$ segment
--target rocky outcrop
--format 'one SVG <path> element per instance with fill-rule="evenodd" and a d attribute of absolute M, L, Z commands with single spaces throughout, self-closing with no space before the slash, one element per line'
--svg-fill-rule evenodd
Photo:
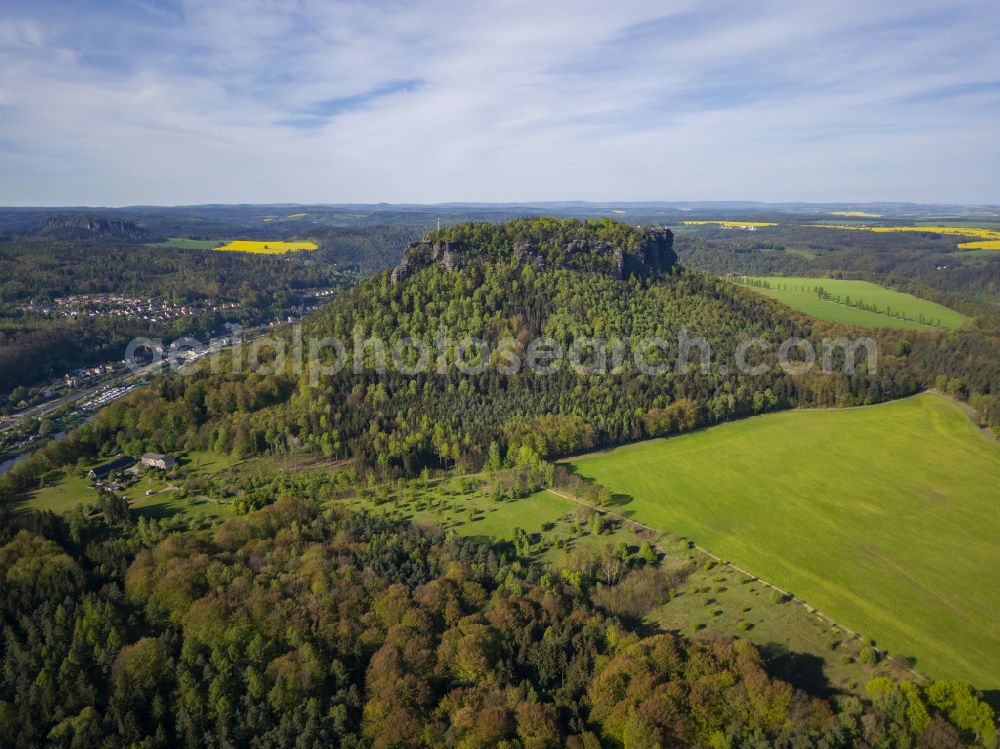
<path fill-rule="evenodd" d="M 416 271 L 419 267 L 412 257 L 405 253 L 399 264 L 391 271 L 390 280 L 394 285 L 406 279 Z"/>
<path fill-rule="evenodd" d="M 451 272 L 470 263 L 489 261 L 512 261 L 518 265 L 542 269 L 548 267 L 607 273 L 621 279 L 634 275 L 645 276 L 670 271 L 677 259 L 672 247 L 673 236 L 668 228 L 655 227 L 651 228 L 634 228 L 628 236 L 627 246 L 619 246 L 609 241 L 590 238 L 581 238 L 543 247 L 529 242 L 518 243 L 513 249 L 500 250 L 438 240 L 431 235 L 408 245 L 401 261 L 391 272 L 391 280 L 394 285 L 408 278 L 421 269 L 436 264 Z"/>
<path fill-rule="evenodd" d="M 619 247 L 614 248 L 615 267 L 617 277 L 624 278 L 633 275 L 644 276 L 668 271 L 676 264 L 677 256 L 673 249 L 673 235 L 670 230 L 662 228 L 643 230 L 640 235 L 641 239 L 634 252 L 626 252 Z"/>

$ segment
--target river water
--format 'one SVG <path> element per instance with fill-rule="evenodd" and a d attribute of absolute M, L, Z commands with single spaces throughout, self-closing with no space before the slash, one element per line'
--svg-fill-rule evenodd
<path fill-rule="evenodd" d="M 22 453 L 22 454 L 0 462 L 0 474 L 3 474 L 17 463 L 26 458 L 31 453 Z"/>
<path fill-rule="evenodd" d="M 0 476 L 19 462 L 27 458 L 35 450 L 30 450 L 0 462 Z M 61 431 L 52 435 L 52 439 L 60 439 L 66 435 L 66 431 Z"/>

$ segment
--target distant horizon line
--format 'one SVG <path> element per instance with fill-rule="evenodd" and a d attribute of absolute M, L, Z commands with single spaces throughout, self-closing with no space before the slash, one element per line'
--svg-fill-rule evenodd
<path fill-rule="evenodd" d="M 239 208 L 276 208 L 295 207 L 318 208 L 378 208 L 382 207 L 413 208 L 496 207 L 553 207 L 558 206 L 607 207 L 740 207 L 897 207 L 982 209 L 1000 210 L 1000 203 L 938 202 L 896 201 L 889 200 L 873 201 L 792 201 L 726 200 L 568 200 L 483 201 L 401 202 L 222 202 L 196 203 L 142 203 L 113 205 L 65 204 L 0 205 L 1 211 L 58 210 L 121 210 L 157 208 L 164 209 L 230 207 Z"/>

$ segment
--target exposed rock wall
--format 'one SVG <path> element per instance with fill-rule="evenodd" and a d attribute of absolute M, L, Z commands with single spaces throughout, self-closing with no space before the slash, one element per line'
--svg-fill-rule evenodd
<path fill-rule="evenodd" d="M 519 244 L 508 255 L 518 264 L 543 268 L 550 265 L 561 268 L 604 272 L 621 279 L 634 275 L 646 276 L 669 271 L 677 261 L 673 246 L 673 234 L 668 228 L 637 228 L 632 248 L 626 249 L 606 241 L 598 242 L 582 239 L 574 240 L 562 245 L 557 252 L 543 252 L 531 244 Z M 426 237 L 408 246 L 401 261 L 391 273 L 391 283 L 401 282 L 422 268 L 437 264 L 449 272 L 470 263 L 482 262 L 490 258 L 482 249 L 452 245 Z"/>

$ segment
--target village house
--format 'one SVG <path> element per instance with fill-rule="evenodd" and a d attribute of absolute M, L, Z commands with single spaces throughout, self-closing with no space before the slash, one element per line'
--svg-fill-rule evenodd
<path fill-rule="evenodd" d="M 151 468 L 165 471 L 171 468 L 175 465 L 176 459 L 169 455 L 154 453 L 147 453 L 142 456 L 141 461 L 142 466 L 146 468 Z"/>
<path fill-rule="evenodd" d="M 91 479 L 96 481 L 106 479 L 111 475 L 123 471 L 131 466 L 136 462 L 133 458 L 126 456 L 120 456 L 109 462 L 95 467 L 87 474 Z"/>

